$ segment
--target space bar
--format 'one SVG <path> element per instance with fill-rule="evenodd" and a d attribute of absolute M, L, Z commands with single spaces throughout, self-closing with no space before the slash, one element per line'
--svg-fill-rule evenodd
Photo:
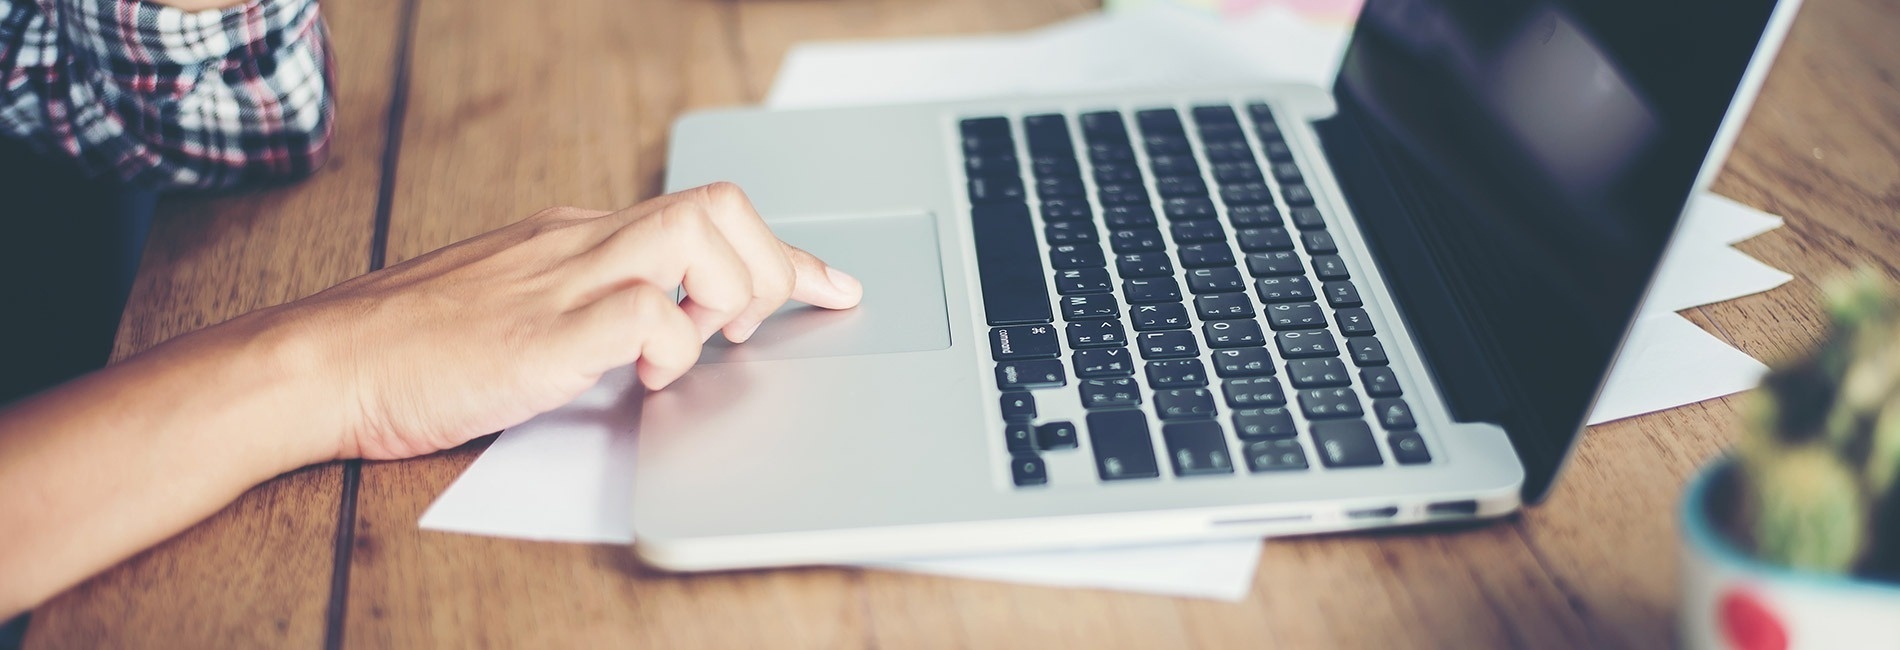
<path fill-rule="evenodd" d="M 972 222 L 985 310 L 989 325 L 1002 325 L 1053 322 L 1041 257 L 1028 207 L 1020 203 L 978 204 L 972 208 Z"/>

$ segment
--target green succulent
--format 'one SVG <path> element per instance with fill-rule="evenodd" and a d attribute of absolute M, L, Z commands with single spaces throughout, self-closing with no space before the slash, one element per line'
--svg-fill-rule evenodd
<path fill-rule="evenodd" d="M 1900 305 L 1884 280 L 1865 272 L 1828 288 L 1826 304 L 1831 323 L 1829 335 L 1814 352 L 1771 371 L 1745 413 L 1746 432 L 1736 452 L 1741 464 L 1742 496 L 1736 531 L 1761 559 L 1799 569 L 1840 573 L 1855 572 L 1889 577 L 1900 554 L 1900 477 Z"/>

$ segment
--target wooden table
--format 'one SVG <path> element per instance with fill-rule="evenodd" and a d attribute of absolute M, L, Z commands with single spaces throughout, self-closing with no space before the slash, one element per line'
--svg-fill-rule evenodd
<path fill-rule="evenodd" d="M 831 567 L 678 578 L 639 569 L 623 548 L 511 541 L 420 531 L 417 515 L 487 443 L 402 463 L 337 463 L 294 472 L 260 486 L 217 516 L 48 603 L 33 614 L 28 647 L 600 647 L 1326 647 L 1661 646 L 1671 640 L 1677 566 L 1672 508 L 1683 479 L 1731 438 L 1738 402 L 1724 399 L 1594 427 L 1549 502 L 1505 523 L 1456 532 L 1375 534 L 1286 540 L 1266 544 L 1250 598 L 1235 604 L 1080 590 L 1061 590 Z M 332 161 L 316 177 L 294 186 L 223 198 L 171 200 L 164 205 L 118 342 L 121 355 L 248 310 L 304 296 L 336 282 L 486 231 L 552 204 L 619 207 L 658 193 L 669 122 L 684 109 L 760 101 L 788 47 L 800 40 L 1026 29 L 1088 10 L 1087 0 L 584 0 L 474 3 L 437 0 L 326 0 L 339 63 L 341 121 Z M 1798 278 L 1776 291 L 1689 311 L 1690 319 L 1758 358 L 1777 359 L 1813 341 L 1820 325 L 1813 283 L 1862 263 L 1900 278 L 1900 39 L 1900 1 L 1809 0 L 1716 190 L 1787 218 L 1787 226 L 1741 247 Z"/>

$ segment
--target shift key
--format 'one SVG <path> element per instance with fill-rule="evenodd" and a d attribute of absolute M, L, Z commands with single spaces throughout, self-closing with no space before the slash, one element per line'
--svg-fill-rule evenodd
<path fill-rule="evenodd" d="M 1094 411 L 1087 416 L 1088 432 L 1101 479 L 1105 481 L 1159 477 L 1158 467 L 1146 416 L 1143 412 L 1135 410 Z"/>

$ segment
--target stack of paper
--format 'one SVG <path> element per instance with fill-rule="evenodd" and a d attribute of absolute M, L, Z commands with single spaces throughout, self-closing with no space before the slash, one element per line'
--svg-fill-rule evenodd
<path fill-rule="evenodd" d="M 802 46 L 789 54 L 767 103 L 779 107 L 866 104 L 1162 87 L 1175 84 L 1276 81 L 1327 82 L 1345 41 L 1345 30 L 1272 5 L 1224 22 L 1203 14 L 1160 6 L 1091 16 L 1021 35 Z M 506 431 L 425 513 L 420 524 L 427 529 L 542 540 L 624 543 L 632 541 L 630 493 L 640 390 L 629 372 L 614 372 L 575 403 Z M 1673 312 L 1773 288 L 1790 277 L 1732 249 L 1729 245 L 1779 226 L 1781 220 L 1720 197 L 1702 196 L 1694 201 L 1647 304 L 1591 419 L 1592 424 L 1704 400 L 1751 388 L 1765 368 L 1759 363 Z M 1244 598 L 1259 558 L 1259 541 L 1245 541 L 1082 552 L 1043 553 L 877 564 L 881 568 L 1059 586 L 1080 586 L 1234 600 Z"/>

